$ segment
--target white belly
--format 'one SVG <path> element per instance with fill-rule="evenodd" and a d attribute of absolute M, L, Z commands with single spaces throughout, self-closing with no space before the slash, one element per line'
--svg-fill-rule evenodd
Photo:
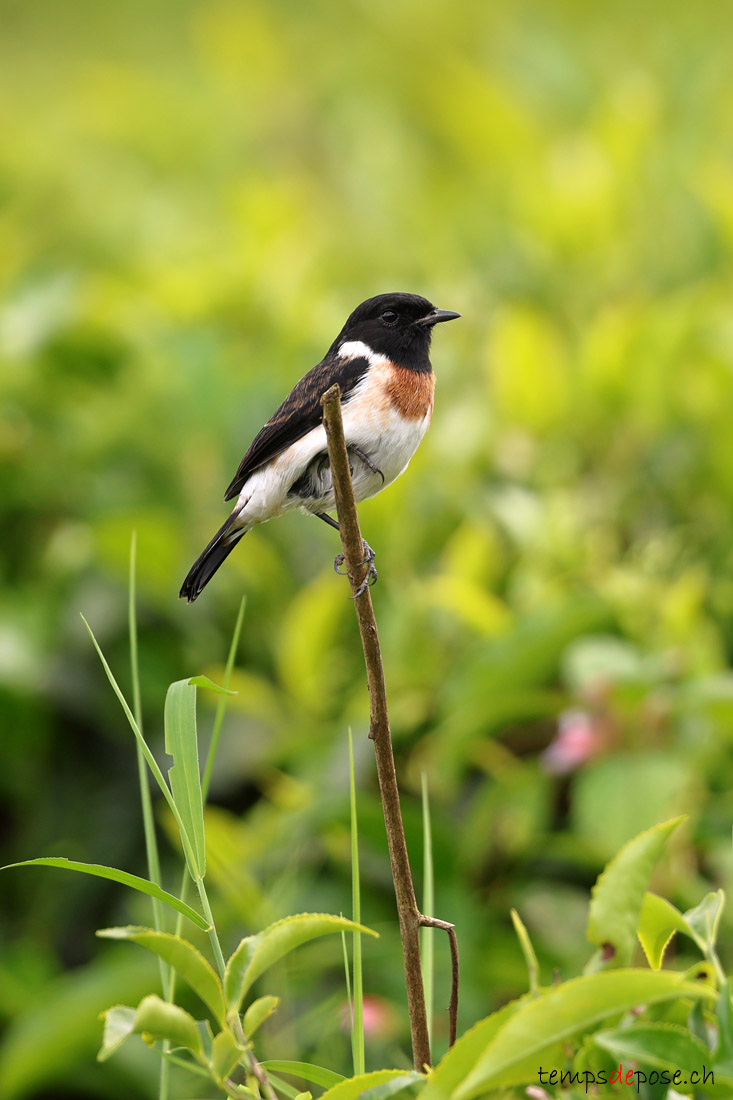
<path fill-rule="evenodd" d="M 384 476 L 384 480 L 353 452 L 350 456 L 355 497 L 358 502 L 374 495 L 393 481 L 405 470 L 429 426 L 432 409 L 420 420 L 403 418 L 392 405 L 386 405 L 379 382 L 379 371 L 372 367 L 364 383 L 358 386 L 352 398 L 341 407 L 347 448 L 357 447 Z M 297 507 L 309 513 L 334 510 L 335 502 L 329 471 L 325 471 L 321 494 L 305 499 L 291 493 L 291 488 L 313 461 L 328 452 L 325 429 L 320 425 L 266 465 L 252 474 L 243 487 L 235 507 L 238 517 L 238 525 L 247 529 Z"/>

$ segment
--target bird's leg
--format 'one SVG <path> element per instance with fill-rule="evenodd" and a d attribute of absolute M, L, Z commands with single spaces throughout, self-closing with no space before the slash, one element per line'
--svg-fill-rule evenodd
<path fill-rule="evenodd" d="M 369 458 L 361 449 L 353 445 L 350 445 L 349 450 L 355 455 L 363 461 L 372 472 L 379 474 L 382 480 L 383 486 L 385 482 L 385 477 L 383 473 Z"/>
<path fill-rule="evenodd" d="M 327 524 L 338 531 L 340 531 L 339 523 L 327 514 L 328 513 L 321 512 L 323 513 L 314 513 L 315 516 L 320 519 Z"/>
<path fill-rule="evenodd" d="M 364 593 L 366 589 L 375 583 L 378 578 L 378 573 L 374 564 L 375 552 L 363 538 L 362 538 L 365 557 L 359 564 L 364 565 L 368 564 L 369 568 L 362 584 L 352 598 L 356 598 Z M 313 514 L 336 530 L 340 530 L 338 522 L 324 512 Z M 344 553 L 339 553 L 334 560 L 334 569 L 337 574 L 343 575 L 341 568 L 345 559 Z"/>

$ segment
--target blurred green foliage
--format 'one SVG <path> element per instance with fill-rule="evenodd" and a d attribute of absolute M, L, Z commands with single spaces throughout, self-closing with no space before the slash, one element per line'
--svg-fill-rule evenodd
<path fill-rule="evenodd" d="M 413 863 L 420 866 L 420 772 L 429 775 L 439 915 L 458 924 L 464 969 L 462 1028 L 525 987 L 524 963 L 508 914 L 516 906 L 536 943 L 543 974 L 575 972 L 589 953 L 583 938 L 586 889 L 622 841 L 679 811 L 692 815 L 687 833 L 673 840 L 660 891 L 684 909 L 730 876 L 733 558 L 731 243 L 733 239 L 733 63 L 727 5 L 540 2 L 494 5 L 475 0 L 295 4 L 294 0 L 130 0 L 119 4 L 2 0 L 0 51 L 0 513 L 3 541 L 0 611 L 0 780 L 6 861 L 53 853 L 145 873 L 131 740 L 78 616 L 85 613 L 121 680 L 126 679 L 126 575 L 131 530 L 138 529 L 142 683 L 148 735 L 159 745 L 167 682 L 206 670 L 216 679 L 243 590 L 249 599 L 239 672 L 212 793 L 210 868 L 228 941 L 295 910 L 349 912 L 347 726 L 354 726 L 360 787 L 364 921 L 383 934 L 365 953 L 365 981 L 376 1011 L 366 1065 L 401 1064 L 406 1030 L 393 905 L 366 725 L 367 703 L 353 610 L 331 568 L 336 538 L 320 524 L 293 514 L 249 536 L 193 608 L 175 599 L 186 569 L 226 514 L 220 496 L 250 439 L 297 378 L 322 355 L 349 311 L 365 296 L 392 288 L 418 291 L 464 318 L 436 335 L 437 406 L 432 429 L 404 479 L 361 508 L 362 525 L 380 560 L 377 604 Z M 154 1096 L 155 1067 L 142 1049 L 95 1069 L 93 1011 L 136 994 L 120 987 L 115 951 L 93 943 L 94 926 L 148 916 L 110 886 L 40 870 L 1 876 L 0 1016 L 8 1025 L 0 1057 L 2 1096 Z M 263 1028 L 265 1055 L 347 1065 L 339 948 L 324 942 L 305 949 L 279 978 L 285 1009 Z M 77 1011 L 74 1056 L 46 1067 L 17 1055 L 35 1029 Z M 437 944 L 438 990 L 447 988 L 448 954 Z M 166 886 L 177 880 L 173 850 L 167 853 Z"/>

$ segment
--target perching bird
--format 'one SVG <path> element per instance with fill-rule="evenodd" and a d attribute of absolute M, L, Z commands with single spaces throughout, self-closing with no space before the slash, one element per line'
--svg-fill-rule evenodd
<path fill-rule="evenodd" d="M 375 495 L 404 471 L 429 426 L 433 410 L 434 376 L 429 356 L 433 325 L 461 316 L 455 312 L 437 309 L 425 298 L 410 293 L 388 293 L 369 298 L 356 308 L 321 362 L 310 370 L 297 384 L 251 444 L 227 490 L 225 500 L 238 498 L 232 513 L 195 562 L 182 585 L 180 596 L 193 602 L 240 539 L 255 526 L 297 507 L 338 529 L 338 523 L 326 514 L 336 507 L 325 432 L 322 422 L 321 396 L 336 382 L 340 384 L 344 433 L 350 461 L 356 502 Z M 372 549 L 365 542 L 365 552 L 370 568 L 360 592 L 377 578 Z M 344 559 L 339 554 L 335 567 Z"/>

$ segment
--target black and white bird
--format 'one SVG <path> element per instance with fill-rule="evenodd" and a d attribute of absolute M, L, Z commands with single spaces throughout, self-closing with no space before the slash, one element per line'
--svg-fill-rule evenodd
<path fill-rule="evenodd" d="M 429 426 L 432 417 L 435 380 L 429 356 L 433 326 L 461 315 L 434 307 L 427 299 L 411 293 L 385 293 L 366 300 L 355 309 L 323 359 L 300 380 L 252 442 L 226 492 L 225 500 L 237 499 L 232 513 L 192 566 L 179 594 L 192 603 L 242 537 L 257 525 L 295 508 L 314 515 L 338 529 L 338 523 L 327 514 L 336 507 L 320 398 L 335 383 L 340 384 L 344 432 L 351 465 L 354 493 L 357 502 L 375 495 L 404 472 Z M 364 544 L 370 567 L 365 584 L 376 579 L 371 548 Z"/>

